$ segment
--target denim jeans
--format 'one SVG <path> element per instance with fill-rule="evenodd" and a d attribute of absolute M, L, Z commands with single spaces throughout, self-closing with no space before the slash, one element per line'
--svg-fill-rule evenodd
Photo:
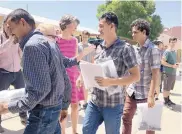
<path fill-rule="evenodd" d="M 106 134 L 120 134 L 121 117 L 123 110 L 123 105 L 119 104 L 117 106 L 113 107 L 99 107 L 94 104 L 91 102 L 89 102 L 86 109 L 84 121 L 83 126 L 83 130 L 82 128 L 83 134 L 96 134 L 96 132 L 100 124 L 102 124 L 104 121 Z"/>
<path fill-rule="evenodd" d="M 61 105 L 57 105 L 59 106 L 45 107 L 46 108 L 39 106 L 35 107 L 33 110 L 29 111 L 29 116 L 27 122 L 26 128 L 25 129 L 24 134 L 61 134 L 61 130 L 59 122 L 59 118 L 61 109 Z"/>

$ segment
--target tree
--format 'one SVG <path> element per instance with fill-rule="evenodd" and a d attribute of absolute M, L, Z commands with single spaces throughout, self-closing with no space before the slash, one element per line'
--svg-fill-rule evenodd
<path fill-rule="evenodd" d="M 111 11 L 117 14 L 119 20 L 118 35 L 123 37 L 130 38 L 131 38 L 131 32 L 130 24 L 136 19 L 141 18 L 145 19 L 150 22 L 151 26 L 151 30 L 150 37 L 151 40 L 156 39 L 163 30 L 163 25 L 161 24 L 161 20 L 160 16 L 156 15 L 154 15 L 155 9 L 155 5 L 154 1 L 125 1 L 116 0 L 112 1 L 106 1 L 106 3 L 99 6 L 97 10 L 97 17 L 99 18 L 102 14 L 106 12 Z"/>

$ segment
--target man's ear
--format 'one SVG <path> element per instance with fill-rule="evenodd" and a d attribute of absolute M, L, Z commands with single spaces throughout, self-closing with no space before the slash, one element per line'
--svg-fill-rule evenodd
<path fill-rule="evenodd" d="M 115 26 L 112 22 L 111 24 L 111 28 L 114 28 Z"/>
<path fill-rule="evenodd" d="M 20 23 L 24 26 L 26 22 L 25 19 L 21 18 L 19 22 Z"/>
<path fill-rule="evenodd" d="M 146 30 L 143 30 L 143 34 L 147 35 L 146 34 Z"/>

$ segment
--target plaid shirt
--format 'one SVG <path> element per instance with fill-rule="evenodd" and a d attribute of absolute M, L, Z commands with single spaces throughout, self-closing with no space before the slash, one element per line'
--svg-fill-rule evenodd
<path fill-rule="evenodd" d="M 99 53 L 98 59 L 95 59 L 96 61 L 102 59 L 112 58 L 116 67 L 117 73 L 119 77 L 124 77 L 128 69 L 132 68 L 137 65 L 136 54 L 135 56 L 134 48 L 129 44 L 123 41 L 122 42 L 119 38 L 108 48 L 104 48 L 100 54 Z M 97 88 L 93 88 L 91 92 L 91 101 L 96 105 L 100 107 L 113 107 L 119 104 L 123 104 L 124 102 L 125 91 L 123 90 L 119 93 L 114 94 L 109 96 L 107 92 L 99 89 Z M 104 42 L 103 43 L 104 45 Z"/>
<path fill-rule="evenodd" d="M 39 32 L 35 30 L 31 32 L 21 41 L 20 46 L 23 51 L 22 64 L 23 62 L 23 70 L 24 80 L 26 85 L 25 89 L 26 93 L 24 97 L 19 100 L 15 101 L 9 103 L 8 107 L 9 111 L 13 113 L 25 111 L 28 111 L 32 109 L 38 104 L 45 106 L 51 106 L 58 105 L 62 103 L 63 103 L 62 109 L 67 109 L 70 102 L 71 91 L 71 87 L 69 79 L 65 69 L 65 67 L 70 67 L 74 65 L 77 65 L 77 62 L 75 58 L 74 59 L 70 59 L 63 56 L 60 52 L 58 47 L 55 43 L 51 42 Z"/>
<path fill-rule="evenodd" d="M 159 68 L 160 68 L 161 62 L 160 63 L 161 59 L 160 52 L 156 46 L 148 39 L 147 39 L 144 45 L 140 48 L 136 49 L 138 59 L 138 63 L 140 63 L 140 81 L 132 84 L 128 86 L 127 91 L 128 95 L 131 96 L 134 92 L 135 94 L 135 98 L 138 99 L 144 99 L 148 98 L 148 93 L 150 89 L 150 85 L 152 77 L 152 69 Z"/>

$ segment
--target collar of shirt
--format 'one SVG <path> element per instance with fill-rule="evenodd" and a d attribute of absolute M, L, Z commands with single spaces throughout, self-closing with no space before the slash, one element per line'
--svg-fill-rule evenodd
<path fill-rule="evenodd" d="M 37 30 L 36 31 L 35 29 L 31 31 L 25 36 L 23 38 L 20 42 L 19 45 L 20 43 L 20 47 L 23 51 L 23 49 L 25 45 L 29 39 L 31 37 L 35 34 L 44 35 L 42 33 Z"/>
<path fill-rule="evenodd" d="M 124 41 L 120 40 L 119 36 L 114 42 L 112 45 L 109 45 L 111 46 L 107 48 L 105 45 L 105 39 L 102 43 L 102 45 L 105 50 L 107 50 L 111 49 L 115 46 L 119 45 L 124 44 Z"/>
<path fill-rule="evenodd" d="M 147 47 L 146 48 L 150 46 L 150 44 L 151 44 L 149 39 L 147 39 L 144 44 L 143 47 Z"/>
<path fill-rule="evenodd" d="M 142 49 L 143 48 L 153 47 L 152 43 L 153 44 L 150 40 L 151 39 L 147 39 L 142 47 L 140 47 L 136 50 L 141 51 Z"/>

